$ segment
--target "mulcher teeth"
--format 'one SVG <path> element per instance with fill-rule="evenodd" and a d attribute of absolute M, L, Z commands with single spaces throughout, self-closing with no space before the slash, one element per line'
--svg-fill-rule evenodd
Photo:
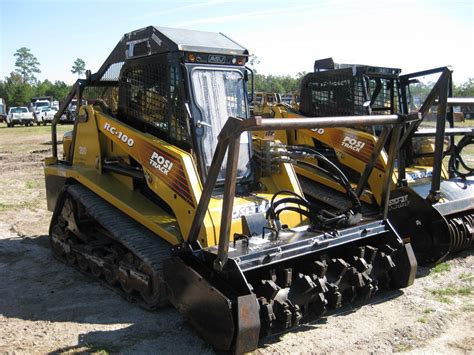
<path fill-rule="evenodd" d="M 273 303 L 273 310 L 275 314 L 276 318 L 276 320 L 280 325 L 283 330 L 286 329 L 290 328 L 292 325 L 292 320 L 293 316 L 290 307 L 289 303 L 278 299 L 275 299 Z"/>
<path fill-rule="evenodd" d="M 377 286 L 381 289 L 386 289 L 390 287 L 391 279 L 391 272 L 396 266 L 393 260 L 394 255 L 396 250 L 386 244 L 385 244 L 380 247 L 380 251 L 377 254 L 374 260 L 374 273 L 373 271 L 374 276 L 377 281 Z"/>
<path fill-rule="evenodd" d="M 273 300 L 277 294 L 280 289 L 280 287 L 272 280 L 262 280 L 260 285 L 256 286 L 254 291 L 257 295 L 262 296 L 268 300 Z"/>
<path fill-rule="evenodd" d="M 449 230 L 451 237 L 450 252 L 456 252 L 468 248 L 474 244 L 474 214 L 470 211 L 462 213 L 446 217 L 448 224 Z"/>
<path fill-rule="evenodd" d="M 336 258 L 332 258 L 327 255 L 323 255 L 317 260 L 308 265 L 303 265 L 298 268 L 273 268 L 267 274 L 269 279 L 259 281 L 254 290 L 258 298 L 262 322 L 262 333 L 266 334 L 284 330 L 299 324 L 302 319 L 306 321 L 320 317 L 329 309 L 335 309 L 357 300 L 367 300 L 381 289 L 390 287 L 391 275 L 395 269 L 394 254 L 398 251 L 387 244 L 375 246 L 365 246 L 347 249 Z"/>

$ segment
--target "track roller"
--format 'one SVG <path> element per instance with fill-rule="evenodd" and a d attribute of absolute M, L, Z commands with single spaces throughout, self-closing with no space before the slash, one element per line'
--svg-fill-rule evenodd
<path fill-rule="evenodd" d="M 78 268 L 81 272 L 86 273 L 107 284 L 123 294 L 127 299 L 131 299 L 148 309 L 152 309 L 167 304 L 165 290 L 162 280 L 161 273 L 162 263 L 165 258 L 169 257 L 169 246 L 159 238 L 101 199 L 83 186 L 77 185 L 67 186 L 63 192 L 56 207 L 50 227 L 50 238 L 52 249 L 57 257 Z"/>

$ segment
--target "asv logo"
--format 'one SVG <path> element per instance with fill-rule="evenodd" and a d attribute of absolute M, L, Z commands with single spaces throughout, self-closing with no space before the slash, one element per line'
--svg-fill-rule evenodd
<path fill-rule="evenodd" d="M 217 55 L 210 55 L 209 58 L 209 63 L 213 63 L 224 64 L 225 62 L 225 56 Z"/>
<path fill-rule="evenodd" d="M 365 143 L 354 138 L 347 136 L 345 136 L 341 144 L 344 148 L 347 148 L 352 150 L 356 152 L 360 152 L 365 145 Z"/>
<path fill-rule="evenodd" d="M 149 164 L 154 168 L 158 170 L 165 175 L 169 175 L 168 174 L 171 170 L 173 166 L 173 163 L 169 160 L 160 155 L 156 152 L 153 152 L 150 158 Z"/>

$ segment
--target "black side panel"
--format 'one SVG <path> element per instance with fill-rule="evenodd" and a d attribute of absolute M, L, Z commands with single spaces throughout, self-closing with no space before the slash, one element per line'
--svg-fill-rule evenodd
<path fill-rule="evenodd" d="M 216 351 L 228 351 L 232 350 L 237 353 L 251 352 L 257 348 L 260 329 L 259 307 L 254 294 L 242 294 L 235 290 L 231 290 L 227 287 L 219 287 L 210 283 L 209 275 L 205 276 L 197 271 L 199 265 L 189 265 L 178 255 L 164 262 L 164 276 L 168 289 L 168 299 L 193 326 L 202 338 L 212 345 Z M 236 272 L 232 271 L 232 277 L 238 277 Z M 239 284 L 239 282 L 233 282 L 234 286 Z"/>
<path fill-rule="evenodd" d="M 164 262 L 164 273 L 165 281 L 168 287 L 168 297 L 171 302 L 185 317 L 191 323 L 202 338 L 213 345 L 216 350 L 230 350 L 232 346 L 235 331 L 235 327 L 233 317 L 231 300 L 229 299 L 207 282 L 199 273 L 192 268 L 186 265 L 180 257 L 175 257 Z"/>
<path fill-rule="evenodd" d="M 395 229 L 405 242 L 411 242 L 417 261 L 422 265 L 427 264 L 441 260 L 449 253 L 451 241 L 450 232 L 445 218 L 426 200 L 420 197 L 418 194 L 408 187 L 402 187 L 391 192 L 390 197 L 388 218 Z"/>
<path fill-rule="evenodd" d="M 394 257 L 394 261 L 398 267 L 397 272 L 397 277 L 394 277 L 392 281 L 392 288 L 404 288 L 412 285 L 416 276 L 416 273 L 418 264 L 414 253 L 412 247 L 410 243 L 404 244 L 405 252 L 397 252 Z"/>
<path fill-rule="evenodd" d="M 47 207 L 49 211 L 54 211 L 57 201 L 58 197 L 64 186 L 66 182 L 66 178 L 54 175 L 46 175 L 45 180 L 47 199 Z"/>
<path fill-rule="evenodd" d="M 235 353 L 238 354 L 254 351 L 258 343 L 260 325 L 259 308 L 254 294 L 247 295 L 238 297 L 237 304 L 237 314 L 238 328 L 235 347 Z"/>

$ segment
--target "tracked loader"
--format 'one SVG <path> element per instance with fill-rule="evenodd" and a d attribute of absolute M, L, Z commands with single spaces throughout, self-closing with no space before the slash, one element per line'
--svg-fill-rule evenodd
<path fill-rule="evenodd" d="M 389 176 L 392 180 L 392 191 L 389 203 L 389 219 L 404 240 L 411 242 L 419 263 L 427 264 L 441 261 L 450 253 L 468 248 L 474 244 L 474 169 L 466 158 L 465 148 L 474 144 L 474 129 L 470 127 L 454 127 L 453 105 L 472 104 L 472 99 L 457 99 L 452 97 L 452 71 L 448 66 L 401 76 L 401 69 L 361 65 L 335 64 L 332 58 L 315 61 L 315 70 L 304 77 L 301 84 L 301 100 L 299 112 L 281 104 L 274 107 L 274 117 L 295 117 L 371 115 L 375 117 L 417 111 L 423 119 L 405 123 L 400 136 L 400 145 L 394 173 L 387 169 L 388 138 L 393 137 L 385 128 L 374 126 L 357 126 L 341 128 L 289 130 L 277 133 L 277 137 L 292 149 L 314 153 L 312 157 L 300 158 L 295 168 L 306 196 L 330 205 L 334 208 L 344 208 L 351 204 L 343 185 L 330 177 L 324 169 L 327 160 L 337 165 L 348 177 L 367 213 L 380 207 L 385 186 L 383 182 Z M 439 79 L 419 109 L 411 109 L 410 85 L 417 83 L 417 78 L 438 73 Z M 437 107 L 437 119 L 426 129 L 426 118 L 432 106 Z"/>
<path fill-rule="evenodd" d="M 367 299 L 384 289 L 407 287 L 413 282 L 417 265 L 410 244 L 405 244 L 387 221 L 388 195 L 384 195 L 385 213 L 361 219 L 358 204 L 337 215 L 316 207 L 305 199 L 292 165 L 284 159 L 275 160 L 269 153 L 274 145 L 270 139 L 251 140 L 251 132 L 356 125 L 389 125 L 399 132 L 404 122 L 418 119 L 418 115 L 357 116 L 339 120 L 328 117 L 296 119 L 262 119 L 249 117 L 247 94 L 247 50 L 222 34 L 151 26 L 125 34 L 97 72 L 77 81 L 55 117 L 52 126 L 53 155 L 44 162 L 48 207 L 53 213 L 50 229 L 51 248 L 57 257 L 114 288 L 128 298 L 150 309 L 165 305 L 168 300 L 187 318 L 201 336 L 218 350 L 240 353 L 257 349 L 259 339 L 269 334 L 284 331 L 321 316 L 328 310 Z M 79 102 L 89 102 L 79 108 L 73 131 L 64 135 L 62 158 L 58 153 L 56 127 L 62 114 L 74 98 Z M 397 150 L 397 141 L 393 139 L 392 154 Z"/>
<path fill-rule="evenodd" d="M 250 109 L 250 114 L 253 116 L 259 116 L 265 118 L 271 117 L 272 112 L 272 107 L 282 101 L 280 94 L 268 92 L 253 92 Z"/>

